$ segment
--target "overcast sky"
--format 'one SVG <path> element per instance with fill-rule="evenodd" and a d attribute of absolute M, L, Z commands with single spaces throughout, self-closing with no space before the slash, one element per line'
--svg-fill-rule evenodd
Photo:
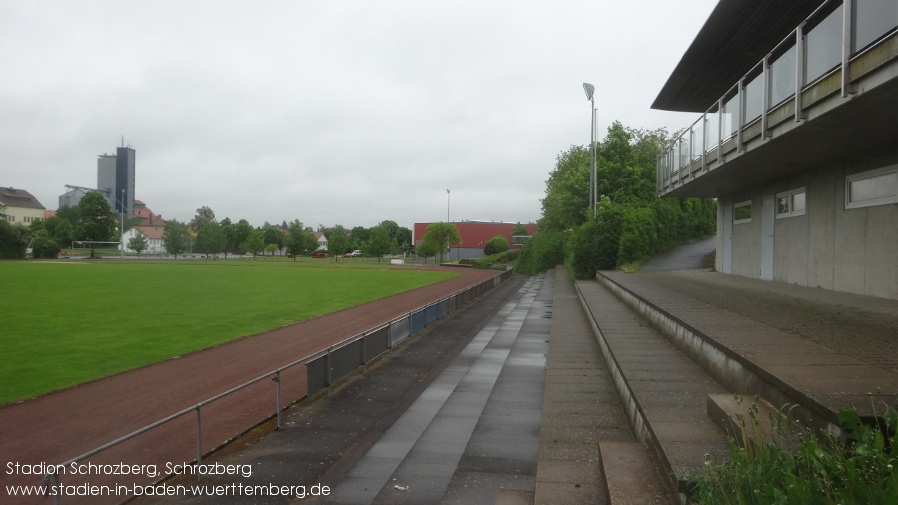
<path fill-rule="evenodd" d="M 581 83 L 594 83 L 601 138 L 614 119 L 629 127 L 680 129 L 698 116 L 650 110 L 654 98 L 716 4 L 716 0 L 540 1 L 203 1 L 69 1 L 0 0 L 0 185 L 28 190 L 48 209 L 55 209 L 66 184 L 97 187 L 97 154 L 113 153 L 123 140 L 136 149 L 136 196 L 164 218 L 190 221 L 199 206 L 211 206 L 217 218 L 246 219 L 254 226 L 298 219 L 310 226 L 372 226 L 387 218 L 411 229 L 413 223 L 447 220 L 472 220 L 537 221 L 546 181 L 559 153 L 590 141 L 590 109 Z"/>

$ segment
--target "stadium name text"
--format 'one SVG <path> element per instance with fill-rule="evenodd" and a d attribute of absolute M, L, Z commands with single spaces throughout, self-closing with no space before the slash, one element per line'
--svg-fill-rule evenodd
<path fill-rule="evenodd" d="M 156 464 L 147 464 L 135 465 L 123 463 L 102 464 L 73 462 L 66 465 L 55 465 L 42 462 L 34 464 L 24 464 L 17 462 L 7 462 L 6 469 L 6 475 L 111 475 L 115 476 L 132 475 L 140 475 L 154 478 L 164 475 L 236 475 L 245 478 L 252 477 L 252 464 L 233 464 L 227 465 L 216 463 L 195 465 L 187 462 L 177 463 L 168 462 L 164 465 L 165 469 L 162 473 Z"/>

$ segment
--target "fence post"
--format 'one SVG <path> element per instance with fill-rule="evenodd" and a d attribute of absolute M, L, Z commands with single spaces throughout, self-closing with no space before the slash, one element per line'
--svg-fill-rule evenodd
<path fill-rule="evenodd" d="M 332 347 L 328 347 L 327 358 L 327 372 L 328 396 L 330 396 L 332 392 L 332 364 L 331 353 Z"/>
<path fill-rule="evenodd" d="M 367 338 L 368 334 L 365 334 L 362 338 L 362 347 L 361 351 L 362 355 L 363 374 L 367 373 Z"/>
<path fill-rule="evenodd" d="M 202 462 L 202 449 L 201 426 L 201 407 L 197 405 L 196 409 L 196 429 L 197 451 L 197 465 L 199 466 Z"/>
<path fill-rule="evenodd" d="M 280 397 L 281 388 L 280 383 L 280 370 L 278 370 L 275 375 L 273 380 L 276 384 L 276 407 L 277 423 L 276 430 L 282 430 L 281 418 Z"/>

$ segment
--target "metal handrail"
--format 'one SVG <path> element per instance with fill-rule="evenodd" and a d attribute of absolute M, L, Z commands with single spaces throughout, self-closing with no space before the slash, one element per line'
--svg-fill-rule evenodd
<path fill-rule="evenodd" d="M 454 292 L 433 302 L 415 308 L 398 317 L 330 345 L 325 349 L 321 349 L 234 387 L 152 423 L 137 430 L 89 451 L 58 465 L 48 465 L 48 470 L 43 476 L 44 494 L 46 495 L 53 479 L 57 487 L 61 484 L 57 469 L 88 458 L 124 442 L 132 439 L 173 420 L 181 417 L 191 412 L 196 412 L 197 448 L 196 464 L 200 465 L 202 461 L 201 408 L 209 404 L 270 377 L 276 382 L 277 408 L 276 415 L 278 419 L 276 430 L 281 429 L 280 415 L 282 410 L 280 403 L 280 372 L 300 364 L 306 363 L 353 343 L 375 332 L 387 327 L 429 307 L 443 302 L 466 291 L 476 288 L 488 282 L 492 282 L 507 272 L 500 272 L 476 284 Z M 58 505 L 60 501 L 60 494 L 56 493 L 54 497 L 54 504 Z"/>

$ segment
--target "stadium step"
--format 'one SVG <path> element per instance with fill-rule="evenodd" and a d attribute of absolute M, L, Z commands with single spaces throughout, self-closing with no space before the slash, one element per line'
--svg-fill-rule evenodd
<path fill-rule="evenodd" d="M 658 476 L 656 469 L 646 448 L 641 442 L 599 442 L 600 464 L 605 480 L 605 495 L 608 505 L 630 505 L 669 504 L 668 490 L 663 486 Z"/>
<path fill-rule="evenodd" d="M 637 314 L 632 311 L 611 292 L 596 281 L 578 281 L 576 285 L 580 300 L 590 322 L 604 360 L 611 374 L 636 440 L 644 444 L 658 469 L 669 492 L 683 503 L 688 492 L 689 477 L 701 473 L 707 457 L 720 461 L 729 458 L 729 445 L 725 433 L 717 427 L 707 413 L 707 397 L 711 394 L 727 394 L 724 389 Z M 620 490 L 626 480 L 609 481 L 609 495 L 616 486 L 612 499 L 628 494 Z M 636 447 L 613 447 L 629 455 L 620 458 L 638 461 Z M 603 454 L 603 460 L 614 460 Z"/>

